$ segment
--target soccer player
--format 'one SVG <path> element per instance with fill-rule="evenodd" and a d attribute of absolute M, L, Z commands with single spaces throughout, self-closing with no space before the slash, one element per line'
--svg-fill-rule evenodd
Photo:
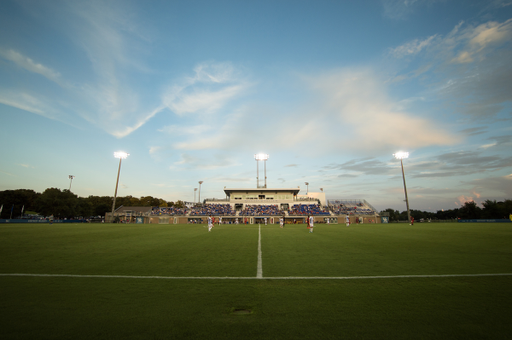
<path fill-rule="evenodd" d="M 326 220 L 327 224 L 330 224 L 330 220 L 328 217 Z"/>
<path fill-rule="evenodd" d="M 240 219 L 236 218 L 235 223 L 237 226 L 239 224 L 239 220 Z"/>
<path fill-rule="evenodd" d="M 208 218 L 208 231 L 210 232 L 213 227 L 213 223 L 214 223 L 211 214 Z"/>
<path fill-rule="evenodd" d="M 345 218 L 346 224 L 347 228 L 350 224 L 350 219 L 348 215 L 347 214 Z"/>
<path fill-rule="evenodd" d="M 222 217 L 219 217 L 219 222 L 218 220 L 219 226 L 222 224 Z"/>
<path fill-rule="evenodd" d="M 280 228 L 283 228 L 284 226 L 284 216 L 280 217 L 279 221 L 280 223 Z"/>
<path fill-rule="evenodd" d="M 267 217 L 265 217 L 264 220 L 265 225 L 267 225 Z"/>
<path fill-rule="evenodd" d="M 411 216 L 411 221 L 410 225 L 414 225 L 414 217 Z"/>
<path fill-rule="evenodd" d="M 312 233 L 314 229 L 314 218 L 311 214 L 309 217 L 309 223 L 310 233 Z"/>

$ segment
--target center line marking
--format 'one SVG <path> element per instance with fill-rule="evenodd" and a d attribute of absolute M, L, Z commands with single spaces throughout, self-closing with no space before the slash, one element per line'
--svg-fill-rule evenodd
<path fill-rule="evenodd" d="M 258 250 L 258 254 L 257 269 L 257 273 L 256 277 L 261 279 L 262 277 L 263 279 L 262 268 L 262 261 L 261 242 L 261 225 L 259 225 L 259 231 Z"/>

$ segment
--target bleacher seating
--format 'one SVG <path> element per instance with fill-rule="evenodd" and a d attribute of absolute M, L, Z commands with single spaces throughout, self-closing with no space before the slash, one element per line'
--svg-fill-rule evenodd
<path fill-rule="evenodd" d="M 240 216 L 277 216 L 282 215 L 285 213 L 281 210 L 279 210 L 278 205 L 246 205 L 245 209 L 240 212 Z"/>
<path fill-rule="evenodd" d="M 190 216 L 206 216 L 210 215 L 219 216 L 234 216 L 236 213 L 232 208 L 230 204 L 207 204 L 199 207 L 193 208 L 190 213 Z"/>
<path fill-rule="evenodd" d="M 337 204 L 329 206 L 334 215 L 350 215 L 354 214 L 359 215 L 371 215 L 375 214 L 374 210 L 362 203 L 357 203 L 345 202 Z"/>
<path fill-rule="evenodd" d="M 188 209 L 186 208 L 166 207 L 153 207 L 151 213 L 151 215 L 159 215 L 157 216 L 165 215 L 178 216 L 185 215 L 188 213 Z"/>
<path fill-rule="evenodd" d="M 319 205 L 313 204 L 306 205 L 304 204 L 294 204 L 289 212 L 290 217 L 291 216 L 314 215 L 330 215 L 330 212 L 328 210 L 319 208 Z"/>

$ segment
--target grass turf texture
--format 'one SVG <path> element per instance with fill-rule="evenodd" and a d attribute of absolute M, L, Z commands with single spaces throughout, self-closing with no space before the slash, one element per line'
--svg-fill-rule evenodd
<path fill-rule="evenodd" d="M 82 339 L 209 338 L 299 339 L 379 338 L 418 339 L 445 338 L 506 339 L 512 335 L 512 276 L 404 278 L 338 280 L 330 279 L 271 280 L 264 277 L 332 277 L 512 273 L 512 224 L 431 224 L 425 223 L 412 226 L 401 224 L 375 225 L 319 225 L 311 235 L 304 225 L 261 226 L 263 279 L 154 279 L 111 277 L 50 277 L 0 276 L 0 339 L 65 338 Z M 178 277 L 255 277 L 257 268 L 258 226 L 217 225 L 209 234 L 203 225 L 157 225 L 61 224 L 47 225 L 13 224 L 0 226 L 0 273 L 155 276 Z"/>

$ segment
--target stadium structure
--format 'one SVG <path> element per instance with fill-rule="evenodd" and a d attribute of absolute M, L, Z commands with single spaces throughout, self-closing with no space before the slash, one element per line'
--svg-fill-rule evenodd
<path fill-rule="evenodd" d="M 381 223 L 381 219 L 375 208 L 365 200 L 359 199 L 345 199 L 327 200 L 324 192 L 309 192 L 305 195 L 299 195 L 300 188 L 259 188 L 244 188 L 224 189 L 225 198 L 221 199 L 213 198 L 204 199 L 202 203 L 188 203 L 186 208 L 166 207 L 120 207 L 114 211 L 114 218 L 118 217 L 120 221 L 131 223 L 171 224 L 206 223 L 207 216 L 213 216 L 217 222 L 222 218 L 222 223 L 229 224 L 265 224 L 277 224 L 282 216 L 286 223 L 305 223 L 305 218 L 310 215 L 314 216 L 315 223 L 344 223 L 347 215 L 352 223 Z M 106 220 L 111 222 L 112 216 L 107 212 Z"/>
<path fill-rule="evenodd" d="M 345 199 L 327 200 L 324 192 L 311 192 L 307 191 L 306 195 L 299 195 L 300 187 L 294 188 L 267 188 L 266 162 L 269 158 L 268 154 L 261 153 L 254 155 L 257 165 L 257 182 L 256 188 L 238 188 L 230 189 L 224 188 L 225 198 L 219 199 L 211 198 L 198 203 L 185 203 L 186 208 L 166 207 L 120 207 L 111 213 L 107 213 L 105 217 L 106 221 L 113 221 L 117 219 L 124 222 L 133 223 L 168 224 L 205 223 L 209 216 L 214 217 L 217 222 L 221 221 L 226 224 L 278 224 L 282 217 L 286 223 L 305 223 L 307 216 L 313 216 L 315 223 L 338 223 L 338 219 L 344 224 L 348 215 L 351 223 L 377 223 L 386 222 L 385 217 L 383 222 L 377 212 L 366 200 Z M 264 162 L 264 184 L 260 186 L 259 167 L 260 162 Z"/>

